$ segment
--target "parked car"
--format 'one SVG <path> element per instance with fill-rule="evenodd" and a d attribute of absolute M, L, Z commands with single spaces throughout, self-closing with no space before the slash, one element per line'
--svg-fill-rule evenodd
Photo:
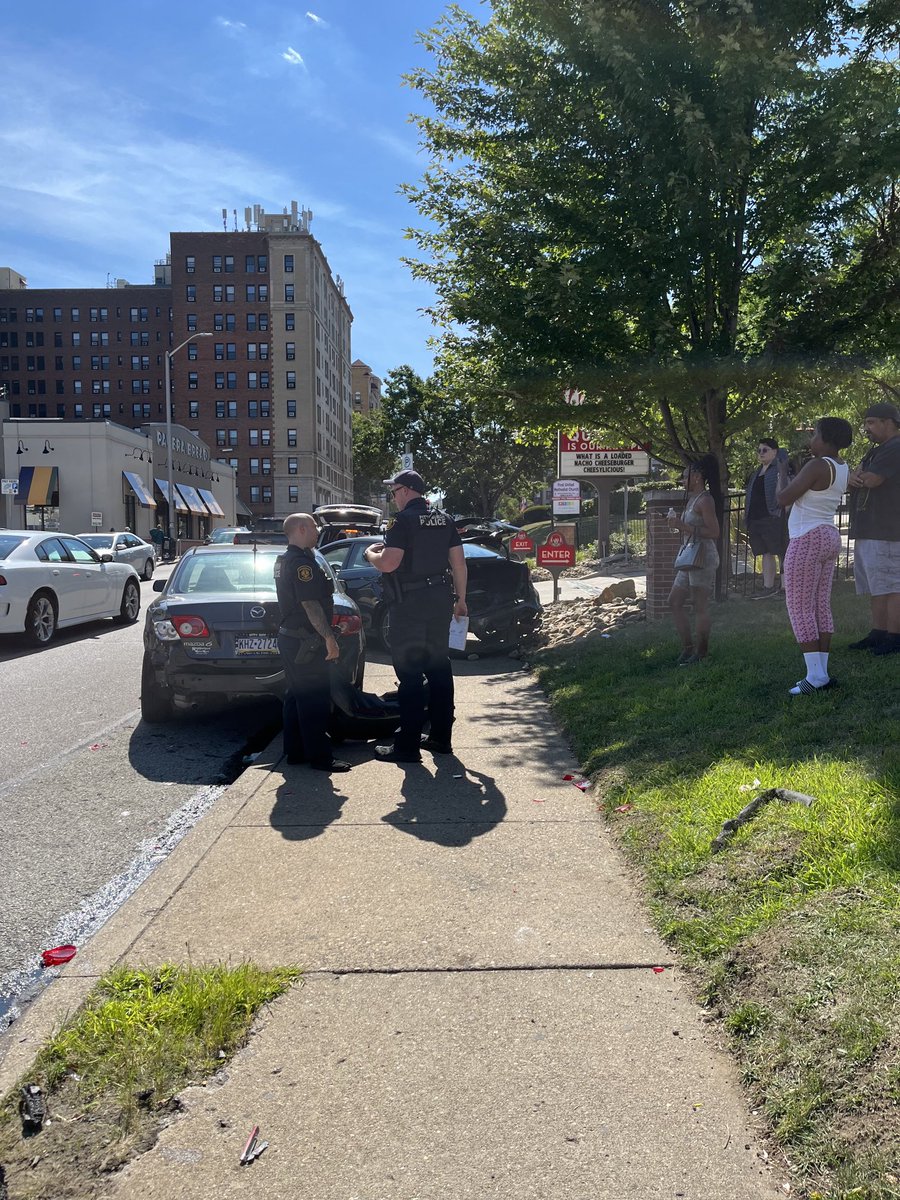
<path fill-rule="evenodd" d="M 89 621 L 111 617 L 123 624 L 136 622 L 140 611 L 140 586 L 138 574 L 130 564 L 113 561 L 112 552 L 98 552 L 75 536 L 56 532 L 0 530 L 0 633 L 22 633 L 33 646 L 43 647 L 50 643 L 58 629 Z"/>
<path fill-rule="evenodd" d="M 240 527 L 224 527 L 213 530 L 205 539 L 205 544 L 211 544 L 215 545 L 226 544 L 233 544 L 237 534 L 248 532 L 248 527 L 244 526 Z"/>
<path fill-rule="evenodd" d="M 280 618 L 274 579 L 274 563 L 283 547 L 266 545 L 223 545 L 192 548 L 185 554 L 167 581 L 156 581 L 153 589 L 162 592 L 147 609 L 141 682 L 141 712 L 147 722 L 163 722 L 179 712 L 237 699 L 284 695 L 284 681 L 276 641 Z M 332 672 L 354 688 L 362 688 L 365 663 L 365 639 L 359 610 L 326 562 L 319 559 L 334 584 L 334 625 L 341 655 Z"/>
<path fill-rule="evenodd" d="M 538 623 L 542 609 L 527 567 L 522 563 L 510 560 L 506 554 L 473 541 L 464 541 L 463 546 L 468 573 L 467 601 L 471 633 L 488 646 L 514 645 Z M 364 557 L 366 548 L 382 539 L 370 536 L 331 542 L 321 552 L 344 583 L 350 596 L 357 602 L 367 631 L 389 647 L 389 609 L 384 600 L 380 573 Z"/>
<path fill-rule="evenodd" d="M 494 518 L 458 517 L 454 522 L 463 537 L 468 529 L 485 528 L 500 533 L 502 537 L 511 536 L 522 531 L 522 527 Z"/>
<path fill-rule="evenodd" d="M 381 532 L 384 526 L 384 516 L 380 508 L 358 504 L 319 505 L 312 515 L 319 527 L 318 545 L 320 549 L 333 542 L 350 538 L 370 536 Z"/>
<path fill-rule="evenodd" d="M 143 580 L 148 580 L 152 578 L 155 562 L 153 545 L 141 539 L 130 531 L 118 532 L 100 533 L 96 532 L 77 534 L 79 538 L 99 553 L 108 552 L 113 553 L 114 561 L 128 563 L 134 567 Z"/>

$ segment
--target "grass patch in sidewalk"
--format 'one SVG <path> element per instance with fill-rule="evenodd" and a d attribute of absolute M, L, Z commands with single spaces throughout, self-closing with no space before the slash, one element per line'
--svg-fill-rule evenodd
<path fill-rule="evenodd" d="M 534 666 L 583 764 L 598 782 L 600 797 L 629 857 L 642 870 L 657 925 L 691 967 L 699 993 L 720 1016 L 739 1059 L 753 1104 L 791 1161 L 796 1195 L 842 1200 L 884 1200 L 900 1198 L 900 746 L 900 661 L 842 649 L 867 629 L 867 606 L 840 583 L 833 598 L 838 632 L 829 665 L 841 686 L 820 696 L 792 697 L 786 691 L 802 673 L 802 658 L 792 638 L 783 606 L 732 600 L 715 607 L 710 662 L 686 669 L 673 665 L 679 649 L 669 624 L 631 626 L 611 639 L 541 651 Z M 723 824 L 763 789 L 779 786 L 811 794 L 813 807 L 772 801 L 716 855 L 709 846 Z"/>
<path fill-rule="evenodd" d="M 6 1169 L 10 1200 L 57 1200 L 93 1197 L 102 1175 L 118 1169 L 134 1155 L 152 1146 L 167 1116 L 178 1108 L 176 1094 L 189 1084 L 201 1082 L 223 1067 L 245 1040 L 259 1008 L 283 994 L 301 974 L 294 968 L 265 971 L 247 962 L 238 966 L 185 967 L 165 965 L 155 969 L 116 968 L 100 980 L 81 1009 L 51 1038 L 39 1054 L 26 1081 L 40 1084 L 46 1099 L 49 1120 L 43 1132 L 24 1139 L 18 1112 L 19 1091 L 7 1095 L 0 1109 L 0 1162 Z"/>

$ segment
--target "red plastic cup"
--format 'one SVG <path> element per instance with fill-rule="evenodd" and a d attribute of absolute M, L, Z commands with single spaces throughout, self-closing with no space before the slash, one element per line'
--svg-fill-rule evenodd
<path fill-rule="evenodd" d="M 62 965 L 72 960 L 75 956 L 77 952 L 77 948 L 73 945 L 68 944 L 45 950 L 41 952 L 41 958 L 43 966 L 55 966 Z"/>

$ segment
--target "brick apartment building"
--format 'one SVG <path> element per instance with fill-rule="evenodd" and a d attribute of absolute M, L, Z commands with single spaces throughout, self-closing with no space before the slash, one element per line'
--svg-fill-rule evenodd
<path fill-rule="evenodd" d="M 58 417 L 66 420 L 109 419 L 132 428 L 164 420 L 165 354 L 171 350 L 172 420 L 193 432 L 211 447 L 216 459 L 235 468 L 240 498 L 255 516 L 282 516 L 295 510 L 352 498 L 350 311 L 340 279 L 334 279 L 320 245 L 309 232 L 310 213 L 293 206 L 274 216 L 257 207 L 245 209 L 245 230 L 171 233 L 168 259 L 156 264 L 155 285 L 131 285 L 119 279 L 113 288 L 31 290 L 16 272 L 0 268 L 0 351 L 0 385 L 5 385 L 12 417 Z"/>

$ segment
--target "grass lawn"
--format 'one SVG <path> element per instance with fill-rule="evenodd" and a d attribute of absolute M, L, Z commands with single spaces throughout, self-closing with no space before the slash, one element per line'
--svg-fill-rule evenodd
<path fill-rule="evenodd" d="M 843 648 L 868 629 L 868 605 L 852 594 L 852 584 L 838 583 L 833 597 L 837 630 L 829 668 L 841 686 L 820 696 L 791 697 L 787 690 L 805 671 L 781 601 L 732 600 L 715 606 L 710 661 L 694 668 L 675 668 L 678 645 L 668 622 L 630 627 L 614 640 L 592 638 L 577 646 L 543 651 L 532 660 L 582 763 L 598 782 L 601 801 L 626 852 L 643 873 L 657 925 L 691 969 L 701 1000 L 721 1018 L 741 1065 L 753 1109 L 763 1115 L 794 1171 L 794 1194 L 820 1200 L 887 1200 L 900 1194 L 900 656 L 877 658 Z M 812 808 L 773 800 L 717 854 L 709 846 L 723 824 L 763 789 L 780 786 L 812 795 Z"/>

